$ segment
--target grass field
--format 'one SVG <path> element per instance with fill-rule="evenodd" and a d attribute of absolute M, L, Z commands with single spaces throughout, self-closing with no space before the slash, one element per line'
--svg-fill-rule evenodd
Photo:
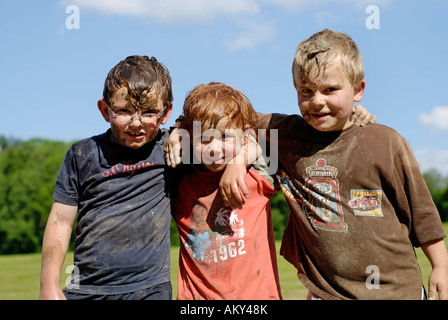
<path fill-rule="evenodd" d="M 0 300 L 32 300 L 37 299 L 39 292 L 39 284 L 41 264 L 41 258 L 40 254 L 23 254 L 21 255 L 6 255 L 0 256 Z M 280 282 L 283 298 L 287 300 L 298 300 L 306 298 L 307 290 L 300 282 L 297 278 L 296 271 L 294 267 L 285 261 L 283 257 L 278 256 L 278 262 Z M 417 256 L 421 269 L 425 286 L 426 286 L 431 269 L 431 265 L 424 255 L 421 249 L 416 249 Z M 173 297 L 176 297 L 177 278 L 178 248 L 172 248 L 171 253 L 171 259 L 172 263 L 171 272 L 171 276 L 173 287 Z M 65 287 L 65 282 L 70 273 L 65 273 L 67 266 L 71 265 L 73 260 L 73 254 L 69 253 L 62 270 L 61 279 L 61 287 Z M 448 235 L 448 223 L 444 223 L 445 230 Z M 277 242 L 277 250 L 279 250 L 280 242 Z M 448 245 L 447 238 L 444 242 Z"/>

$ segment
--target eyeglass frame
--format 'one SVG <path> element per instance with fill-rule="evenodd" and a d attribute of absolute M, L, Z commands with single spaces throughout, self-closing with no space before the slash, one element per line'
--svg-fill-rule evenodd
<path fill-rule="evenodd" d="M 130 120 L 126 123 L 128 124 L 132 123 L 134 119 L 138 119 L 143 125 L 143 118 L 147 118 L 152 119 L 155 117 L 157 119 L 159 119 L 163 114 L 166 110 L 169 104 L 166 104 L 162 110 L 158 113 L 151 113 L 150 116 L 143 117 L 143 115 L 138 116 L 138 117 L 134 115 L 134 113 L 130 115 L 130 116 Z M 112 118 L 115 119 L 120 116 L 129 116 L 129 115 L 120 115 L 114 114 L 114 111 L 109 107 L 108 106 L 109 113 Z"/>

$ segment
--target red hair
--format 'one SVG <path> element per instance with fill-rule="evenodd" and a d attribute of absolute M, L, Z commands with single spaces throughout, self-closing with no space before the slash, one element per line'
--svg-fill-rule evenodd
<path fill-rule="evenodd" d="M 234 129 L 241 129 L 244 131 L 248 126 L 252 128 L 256 126 L 258 122 L 257 115 L 250 102 L 242 93 L 234 88 L 221 83 L 211 82 L 212 83 L 199 85 L 189 92 L 185 100 L 183 110 L 183 116 L 181 117 L 180 128 L 186 129 L 191 135 L 193 130 L 193 121 L 201 121 L 201 127 L 203 131 L 209 128 L 215 128 L 220 120 L 224 118 L 228 118 L 228 127 Z M 203 127 L 207 124 L 208 128 Z"/>

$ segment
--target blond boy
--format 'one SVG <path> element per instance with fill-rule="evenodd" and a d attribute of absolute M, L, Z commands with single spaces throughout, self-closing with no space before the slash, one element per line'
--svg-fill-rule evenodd
<path fill-rule="evenodd" d="M 448 257 L 443 240 L 445 236 L 439 215 L 409 145 L 397 132 L 383 125 L 369 124 L 364 129 L 354 125 L 351 115 L 354 102 L 360 101 L 364 93 L 365 85 L 362 57 L 355 42 L 345 34 L 325 29 L 299 44 L 292 67 L 294 84 L 297 91 L 299 106 L 302 116 L 274 114 L 260 118 L 260 127 L 278 130 L 280 171 L 278 178 L 291 212 L 283 237 L 281 254 L 298 269 L 298 277 L 310 291 L 310 298 L 331 299 L 421 299 L 424 295 L 422 280 L 413 247 L 420 245 L 433 266 L 429 287 L 429 298 L 435 298 L 438 290 L 441 299 L 447 299 L 448 277 Z"/>

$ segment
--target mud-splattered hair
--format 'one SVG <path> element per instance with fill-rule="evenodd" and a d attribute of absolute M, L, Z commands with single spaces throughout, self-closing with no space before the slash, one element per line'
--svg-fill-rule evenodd
<path fill-rule="evenodd" d="M 110 104 L 113 94 L 119 89 L 123 87 L 127 88 L 129 102 L 137 109 L 144 107 L 148 107 L 148 104 L 156 106 L 160 98 L 164 105 L 173 101 L 171 77 L 167 68 L 153 57 L 135 55 L 127 57 L 110 70 L 105 81 L 103 93 L 103 97 L 106 103 Z"/>
<path fill-rule="evenodd" d="M 309 79 L 311 72 L 317 70 L 316 77 L 320 74 L 324 74 L 326 68 L 339 59 L 344 73 L 355 89 L 359 88 L 361 82 L 364 78 L 363 60 L 362 55 L 355 42 L 346 34 L 327 29 L 325 29 L 300 42 L 297 48 L 292 67 L 294 85 L 297 89 L 298 80 L 305 81 L 314 79 Z"/>

